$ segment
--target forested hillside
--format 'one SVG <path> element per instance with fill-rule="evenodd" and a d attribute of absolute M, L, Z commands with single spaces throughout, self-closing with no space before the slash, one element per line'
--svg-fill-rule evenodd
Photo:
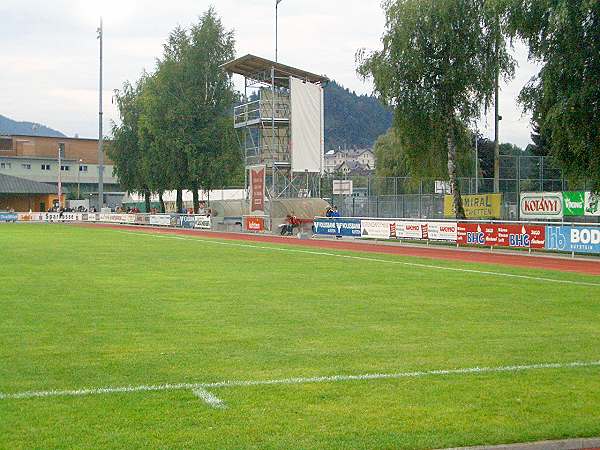
<path fill-rule="evenodd" d="M 41 136 L 66 137 L 63 133 L 40 124 L 29 122 L 23 122 L 15 121 L 5 116 L 0 115 L 0 135 L 24 135 Z"/>
<path fill-rule="evenodd" d="M 393 113 L 382 105 L 377 98 L 365 95 L 358 95 L 343 87 L 334 81 L 330 81 L 324 88 L 325 116 L 325 150 L 348 147 L 349 148 L 356 147 L 360 148 L 371 147 L 379 136 L 385 133 L 392 124 Z"/>

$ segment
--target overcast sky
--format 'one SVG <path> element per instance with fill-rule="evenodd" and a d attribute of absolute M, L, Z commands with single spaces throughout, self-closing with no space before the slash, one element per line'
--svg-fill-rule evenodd
<path fill-rule="evenodd" d="M 160 2 L 148 0 L 1 0 L 0 5 L 0 60 L 2 64 L 0 75 L 0 113 L 13 119 L 39 122 L 61 131 L 70 136 L 98 137 L 98 44 L 96 33 L 100 15 L 104 17 L 104 129 L 108 130 L 111 120 L 116 120 L 117 115 L 111 100 L 113 91 L 121 86 L 124 81 L 137 79 L 143 69 L 152 71 L 168 33 L 177 25 L 188 26 L 212 4 L 228 29 L 235 29 L 238 56 L 250 53 L 274 59 L 274 0 L 173 0 Z M 283 0 L 279 9 L 279 61 L 284 63 L 328 76 L 358 93 L 371 93 L 371 86 L 357 78 L 354 54 L 358 48 L 379 49 L 384 20 L 379 0 Z M 537 71 L 537 67 L 527 61 L 525 48 L 521 45 L 514 49 L 519 65 L 515 79 L 501 89 L 501 139 L 524 147 L 529 142 L 530 126 L 528 117 L 524 117 L 515 99 L 520 89 Z M 492 136 L 493 114 L 480 121 L 485 135 Z"/>

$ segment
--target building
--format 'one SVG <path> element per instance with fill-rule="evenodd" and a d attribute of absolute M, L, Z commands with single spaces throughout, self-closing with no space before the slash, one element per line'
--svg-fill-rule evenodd
<path fill-rule="evenodd" d="M 92 139 L 61 137 L 47 137 L 20 135 L 0 136 L 0 174 L 8 175 L 42 183 L 58 184 L 59 168 L 61 176 L 61 182 L 70 199 L 90 199 L 92 204 L 97 204 L 98 180 L 98 139 Z M 109 204 L 118 203 L 123 195 L 117 179 L 113 174 L 113 165 L 109 158 L 105 158 L 104 180 L 105 202 Z M 61 168 L 58 164 L 58 154 L 59 144 L 64 144 L 64 155 L 61 155 Z"/>
<path fill-rule="evenodd" d="M 22 178 L 6 175 L 0 173 L 0 211 L 16 211 L 25 212 L 29 211 L 38 212 L 43 212 L 59 203 L 58 192 L 57 186 L 51 184 L 43 183 Z M 65 195 L 63 193 L 61 204 L 64 204 Z"/>
<path fill-rule="evenodd" d="M 353 149 L 349 150 L 330 150 L 325 154 L 324 163 L 325 172 L 330 174 L 335 173 L 352 173 L 356 171 L 362 174 L 369 173 L 375 169 L 375 155 L 371 149 Z"/>

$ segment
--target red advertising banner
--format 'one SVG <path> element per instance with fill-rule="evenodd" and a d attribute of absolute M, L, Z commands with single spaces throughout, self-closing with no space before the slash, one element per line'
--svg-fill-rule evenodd
<path fill-rule="evenodd" d="M 250 167 L 250 200 L 251 198 L 250 211 L 253 213 L 264 213 L 265 207 L 265 182 L 266 170 L 264 166 Z"/>
<path fill-rule="evenodd" d="M 264 222 L 264 218 L 260 217 L 245 217 L 245 228 L 247 231 L 262 232 L 265 230 Z"/>
<path fill-rule="evenodd" d="M 545 248 L 545 226 L 536 226 L 520 224 L 497 224 L 475 223 L 458 223 L 457 243 L 460 245 L 471 245 L 494 246 L 514 248 L 526 248 L 541 249 Z"/>

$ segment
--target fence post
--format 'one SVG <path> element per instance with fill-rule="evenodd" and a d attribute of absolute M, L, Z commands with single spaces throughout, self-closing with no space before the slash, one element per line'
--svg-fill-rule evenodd
<path fill-rule="evenodd" d="M 422 194 L 423 190 L 422 179 L 420 180 L 419 189 L 419 218 L 422 218 Z"/>

